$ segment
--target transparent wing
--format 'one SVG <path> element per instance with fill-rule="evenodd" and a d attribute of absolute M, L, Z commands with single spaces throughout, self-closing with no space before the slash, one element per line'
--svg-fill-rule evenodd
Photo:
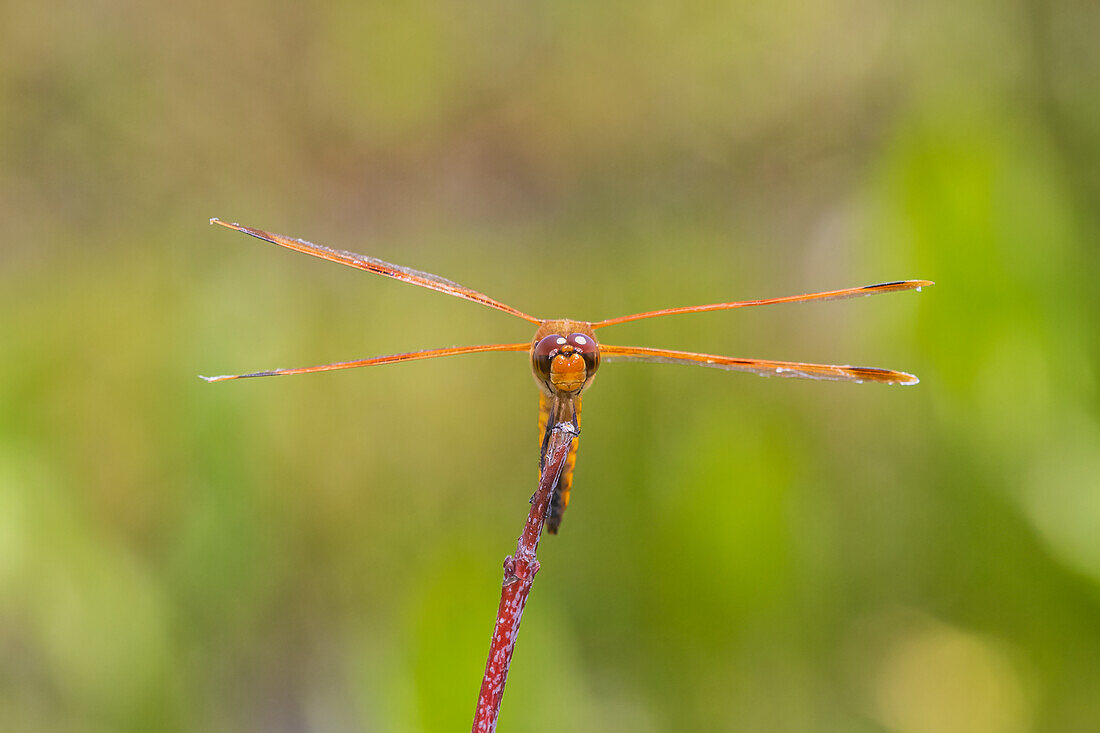
<path fill-rule="evenodd" d="M 393 264 L 371 257 L 346 251 L 332 249 L 303 240 L 272 233 L 234 223 L 228 223 L 213 217 L 211 222 L 296 251 L 417 285 L 465 299 L 511 314 L 533 323 L 541 323 L 539 319 L 493 299 L 486 295 L 436 275 Z"/>
<path fill-rule="evenodd" d="M 704 312 L 783 303 L 836 300 L 873 295 L 879 293 L 913 290 L 919 290 L 923 287 L 934 285 L 933 281 L 923 280 L 905 280 L 801 295 L 764 299 L 671 308 L 623 316 L 593 323 L 591 327 L 596 328 L 666 315 Z"/>
<path fill-rule="evenodd" d="M 910 385 L 918 383 L 919 379 L 913 375 L 902 372 L 878 368 L 843 365 L 832 365 L 727 357 L 707 354 L 640 347 L 600 345 L 601 359 L 608 361 L 628 361 L 657 363 L 690 364 L 728 370 L 749 372 L 763 376 L 773 376 L 825 380 Z"/>
<path fill-rule="evenodd" d="M 199 376 L 208 382 L 214 382 L 245 378 L 299 374 L 382 365 L 417 360 L 473 353 L 496 351 L 527 351 L 531 348 L 529 342 L 512 344 L 498 344 L 443 348 L 401 354 L 381 356 L 361 360 L 335 363 L 325 365 L 297 368 L 278 369 L 237 375 L 224 375 L 209 377 Z"/>

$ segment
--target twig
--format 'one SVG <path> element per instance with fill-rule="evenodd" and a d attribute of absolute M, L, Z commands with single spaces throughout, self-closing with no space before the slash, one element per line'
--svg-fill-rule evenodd
<path fill-rule="evenodd" d="M 522 533 L 518 538 L 516 555 L 505 558 L 503 586 L 493 634 L 472 728 L 473 733 L 492 733 L 495 729 L 508 671 L 525 605 L 539 566 L 536 553 L 553 488 L 558 481 L 572 442 L 579 432 L 575 422 L 559 422 L 549 429 L 544 448 L 539 487 L 531 501 L 531 508 Z"/>

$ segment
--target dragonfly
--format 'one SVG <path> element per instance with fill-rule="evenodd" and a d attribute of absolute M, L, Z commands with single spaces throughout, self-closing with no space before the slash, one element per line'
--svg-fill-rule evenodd
<path fill-rule="evenodd" d="M 431 273 L 389 263 L 373 257 L 327 247 L 299 239 L 213 218 L 210 222 L 295 251 L 465 299 L 515 316 L 537 326 L 530 341 L 438 348 L 300 368 L 284 368 L 241 374 L 203 377 L 207 382 L 341 370 L 484 352 L 528 352 L 533 377 L 539 389 L 539 435 L 544 454 L 552 426 L 568 421 L 579 432 L 582 395 L 591 385 L 602 362 L 640 362 L 695 365 L 767 376 L 912 386 L 920 381 L 913 374 L 881 368 L 742 358 L 648 347 L 608 345 L 597 340 L 596 331 L 610 326 L 669 315 L 707 312 L 786 303 L 838 300 L 891 292 L 918 290 L 935 283 L 927 280 L 905 280 L 791 296 L 668 308 L 622 316 L 594 322 L 569 319 L 540 319 L 477 291 Z M 570 499 L 578 440 L 574 438 L 564 467 L 554 489 L 544 526 L 556 535 Z"/>

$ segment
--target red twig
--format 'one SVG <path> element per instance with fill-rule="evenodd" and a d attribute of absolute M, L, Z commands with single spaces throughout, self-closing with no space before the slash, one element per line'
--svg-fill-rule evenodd
<path fill-rule="evenodd" d="M 516 555 L 505 558 L 502 591 L 488 657 L 472 729 L 473 733 L 492 733 L 495 729 L 508 671 L 525 605 L 536 574 L 539 568 L 536 553 L 553 488 L 559 478 L 572 441 L 578 433 L 576 426 L 568 422 L 560 422 L 552 427 L 545 449 L 538 490 L 531 500 L 531 508 L 523 531 L 518 540 Z"/>

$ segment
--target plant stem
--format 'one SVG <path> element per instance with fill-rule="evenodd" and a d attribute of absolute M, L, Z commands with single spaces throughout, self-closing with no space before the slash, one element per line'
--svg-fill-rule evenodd
<path fill-rule="evenodd" d="M 495 729 L 508 671 L 526 602 L 539 566 L 535 556 L 553 489 L 559 478 L 572 442 L 579 432 L 574 423 L 560 422 L 551 427 L 545 446 L 538 489 L 531 500 L 531 507 L 523 531 L 518 540 L 516 554 L 505 559 L 502 590 L 493 634 L 472 728 L 472 733 L 492 733 Z"/>

